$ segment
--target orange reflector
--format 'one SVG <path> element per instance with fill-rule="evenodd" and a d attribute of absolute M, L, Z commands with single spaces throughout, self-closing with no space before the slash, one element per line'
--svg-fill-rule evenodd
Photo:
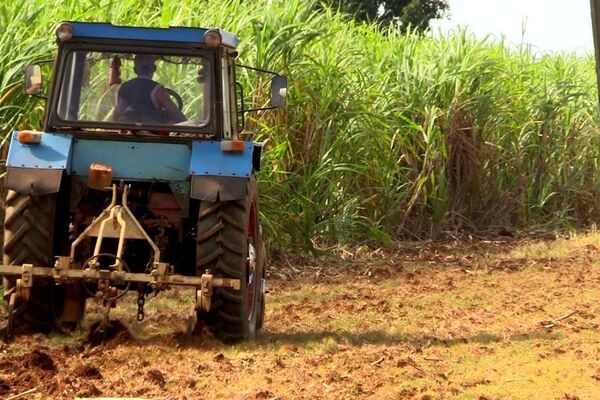
<path fill-rule="evenodd" d="M 42 136 L 42 132 L 30 131 L 19 131 L 17 137 L 19 142 L 23 144 L 39 144 L 41 141 Z"/>
<path fill-rule="evenodd" d="M 234 140 L 230 141 L 221 141 L 221 150 L 224 152 L 228 152 L 241 153 L 244 151 L 245 147 L 245 142 L 240 140 Z"/>

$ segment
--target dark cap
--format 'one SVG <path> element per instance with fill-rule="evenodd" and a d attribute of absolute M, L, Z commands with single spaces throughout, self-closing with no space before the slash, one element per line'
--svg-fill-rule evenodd
<path fill-rule="evenodd" d="M 157 56 L 148 54 L 139 54 L 135 56 L 134 60 L 134 64 L 136 67 L 141 66 L 139 67 L 148 66 L 154 66 L 155 63 L 157 59 Z"/>

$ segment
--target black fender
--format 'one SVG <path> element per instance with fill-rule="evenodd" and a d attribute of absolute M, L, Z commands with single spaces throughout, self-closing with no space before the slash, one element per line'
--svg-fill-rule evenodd
<path fill-rule="evenodd" d="M 5 186 L 6 189 L 12 190 L 24 195 L 32 194 L 33 195 L 44 195 L 56 193 L 60 191 L 61 182 L 64 170 L 62 169 L 47 169 L 37 168 L 15 167 L 7 167 Z"/>
<path fill-rule="evenodd" d="M 190 197 L 194 199 L 213 202 L 218 200 L 223 201 L 240 200 L 245 198 L 248 192 L 249 178 L 239 177 L 205 176 L 192 176 L 191 180 Z"/>

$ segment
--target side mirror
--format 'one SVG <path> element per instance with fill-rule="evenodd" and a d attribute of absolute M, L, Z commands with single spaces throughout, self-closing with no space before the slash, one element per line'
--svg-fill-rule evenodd
<path fill-rule="evenodd" d="M 271 92 L 270 99 L 272 107 L 283 107 L 285 106 L 287 90 L 287 78 L 284 76 L 278 76 L 273 77 L 271 81 Z"/>
<path fill-rule="evenodd" d="M 41 93 L 42 89 L 42 74 L 41 69 L 39 65 L 33 65 L 31 64 L 26 66 L 25 71 L 25 78 L 24 85 L 25 93 L 29 95 L 37 95 Z"/>

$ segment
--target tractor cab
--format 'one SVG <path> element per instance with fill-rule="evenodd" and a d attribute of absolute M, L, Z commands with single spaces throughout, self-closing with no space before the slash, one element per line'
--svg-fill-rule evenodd
<path fill-rule="evenodd" d="M 59 131 L 117 134 L 155 134 L 161 136 L 209 138 L 218 140 L 237 138 L 241 110 L 237 110 L 235 67 L 238 40 L 236 36 L 224 30 L 181 27 L 159 28 L 126 27 L 103 23 L 62 22 L 56 29 L 58 49 L 49 95 L 44 131 L 55 132 Z M 31 67 L 27 69 L 26 90 L 28 94 L 40 94 L 42 90 L 41 68 Z M 280 102 L 286 91 L 280 84 L 282 77 L 272 72 L 277 80 L 278 90 L 273 92 L 273 102 Z"/>
<path fill-rule="evenodd" d="M 110 185 L 113 180 L 144 182 L 162 182 L 172 185 L 176 182 L 189 186 L 192 198 L 214 198 L 220 193 L 226 199 L 240 177 L 247 178 L 260 168 L 261 143 L 239 141 L 245 112 L 283 107 L 285 100 L 287 79 L 277 73 L 236 64 L 238 38 L 225 30 L 188 27 L 153 28 L 118 26 L 109 23 L 61 22 L 55 29 L 57 52 L 47 90 L 40 65 L 30 65 L 25 68 L 25 93 L 47 100 L 42 132 L 18 131 L 13 132 L 8 159 L 8 188 L 23 193 L 47 194 L 57 192 L 64 177 L 73 181 L 95 179 L 95 171 L 89 169 L 92 163 L 105 165 L 113 174 L 104 183 Z M 242 86 L 236 80 L 236 70 L 239 66 L 273 75 L 269 107 L 244 109 Z M 198 182 L 206 179 L 221 181 L 217 184 L 204 185 Z"/>

